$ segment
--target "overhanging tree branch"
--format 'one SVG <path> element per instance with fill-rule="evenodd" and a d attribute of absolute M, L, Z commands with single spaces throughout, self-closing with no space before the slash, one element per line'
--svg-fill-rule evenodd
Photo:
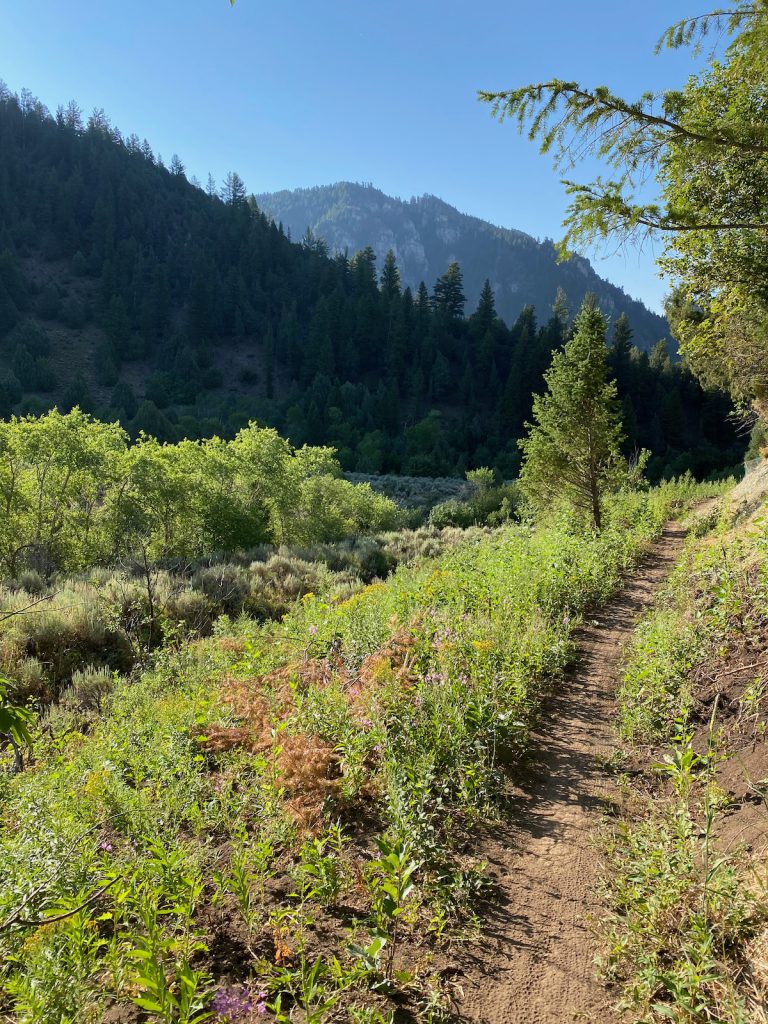
<path fill-rule="evenodd" d="M 585 135 L 613 117 L 621 116 L 625 121 L 609 127 L 615 134 L 643 128 L 664 130 L 667 140 L 682 140 L 754 153 L 768 153 L 768 136 L 765 141 L 743 138 L 727 132 L 704 132 L 688 128 L 670 116 L 654 113 L 646 107 L 656 101 L 673 98 L 673 93 L 657 94 L 647 93 L 634 104 L 614 94 L 604 85 L 591 90 L 583 88 L 577 83 L 554 79 L 548 82 L 530 84 L 519 89 L 494 92 L 479 90 L 478 98 L 491 104 L 494 116 L 501 120 L 514 116 L 522 130 L 526 122 L 530 121 L 529 138 L 541 137 L 541 151 L 548 152 L 556 141 L 561 143 L 565 132 L 570 129 L 576 135 Z M 596 146 L 602 153 L 613 147 L 613 139 Z M 635 140 L 635 146 L 639 146 L 642 140 Z"/>
<path fill-rule="evenodd" d="M 735 9 L 721 9 L 682 20 L 669 27 L 658 41 L 654 52 L 659 53 L 663 48 L 676 49 L 691 45 L 695 41 L 694 53 L 699 52 L 702 43 L 713 27 L 720 32 L 733 32 L 745 19 L 759 14 L 760 10 L 757 6 L 745 5 L 737 5 Z"/>

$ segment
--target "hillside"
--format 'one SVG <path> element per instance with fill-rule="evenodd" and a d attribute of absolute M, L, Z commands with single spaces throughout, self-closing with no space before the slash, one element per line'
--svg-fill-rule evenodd
<path fill-rule="evenodd" d="M 421 280 L 429 283 L 445 272 L 450 263 L 457 260 L 463 269 L 465 289 L 470 307 L 478 302 L 486 278 L 491 284 L 500 316 L 511 324 L 526 304 L 532 305 L 543 315 L 548 315 L 559 288 L 563 289 L 574 312 L 589 291 L 597 295 L 601 309 L 614 321 L 624 312 L 633 324 L 637 346 L 646 351 L 670 332 L 666 321 L 598 275 L 587 259 L 578 256 L 559 264 L 555 247 L 550 240 L 540 241 L 523 232 L 498 226 L 461 212 L 433 195 L 426 195 L 405 201 L 387 195 L 370 185 L 342 182 L 333 185 L 256 195 L 259 206 L 281 224 L 298 241 L 308 230 L 325 241 L 331 251 L 352 253 L 371 245 L 381 266 L 388 249 L 395 253 L 404 283 L 416 290 Z"/>
<path fill-rule="evenodd" d="M 490 285 L 475 306 L 468 302 L 461 268 L 455 263 L 428 287 L 404 288 L 396 261 L 378 265 L 373 250 L 330 258 L 321 242 L 294 243 L 261 211 L 237 174 L 231 172 L 219 190 L 189 182 L 178 156 L 166 168 L 145 141 L 122 135 L 99 110 L 85 121 L 74 103 L 52 115 L 26 92 L 19 98 L 0 88 L 0 416 L 75 406 L 167 441 L 220 434 L 231 438 L 253 418 L 276 428 L 295 444 L 334 446 L 344 470 L 429 476 L 462 475 L 468 467 L 489 465 L 509 479 L 519 467 L 517 444 L 553 350 L 560 346 L 571 328 L 566 310 L 550 311 L 550 294 L 539 311 L 526 305 L 509 326 L 498 313 Z M 727 418 L 730 406 L 722 394 L 706 391 L 657 344 L 650 356 L 632 345 L 635 322 L 619 318 L 610 329 L 611 360 L 624 410 L 627 453 L 641 446 L 652 451 L 651 479 L 689 469 L 701 476 L 737 463 L 744 447 Z"/>

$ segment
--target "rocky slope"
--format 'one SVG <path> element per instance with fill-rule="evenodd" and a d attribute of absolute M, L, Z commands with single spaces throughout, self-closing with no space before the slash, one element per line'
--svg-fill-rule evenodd
<path fill-rule="evenodd" d="M 330 250 L 353 253 L 369 245 L 376 251 L 379 268 L 388 249 L 395 253 L 404 283 L 416 288 L 422 279 L 429 287 L 454 258 L 461 263 L 469 309 L 475 305 L 486 277 L 491 281 L 500 315 L 510 324 L 527 302 L 534 305 L 541 320 L 546 319 L 559 286 L 564 289 L 571 309 L 576 310 L 587 292 L 595 292 L 604 311 L 613 319 L 626 311 L 635 332 L 635 342 L 646 350 L 669 331 L 665 320 L 599 276 L 584 257 L 558 264 L 555 246 L 550 240 L 540 241 L 520 231 L 502 228 L 463 213 L 434 196 L 427 195 L 406 201 L 388 196 L 372 186 L 343 182 L 328 186 L 256 195 L 260 207 L 288 230 L 296 241 L 309 229 L 328 244 Z"/>

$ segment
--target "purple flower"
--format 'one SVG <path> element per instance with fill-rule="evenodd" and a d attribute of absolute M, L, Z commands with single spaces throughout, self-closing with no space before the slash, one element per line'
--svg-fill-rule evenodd
<path fill-rule="evenodd" d="M 105 840 L 100 843 L 99 849 L 107 853 L 111 853 L 113 850 L 112 844 Z"/>
<path fill-rule="evenodd" d="M 318 627 L 316 624 L 312 624 L 311 626 L 310 624 L 308 631 L 311 636 L 317 635 L 318 631 Z"/>
<path fill-rule="evenodd" d="M 212 1001 L 211 1007 L 220 1021 L 230 1024 L 245 1020 L 254 1012 L 261 1015 L 266 1014 L 266 1004 L 267 992 L 263 990 L 254 993 L 250 986 L 240 985 L 218 989 Z"/>

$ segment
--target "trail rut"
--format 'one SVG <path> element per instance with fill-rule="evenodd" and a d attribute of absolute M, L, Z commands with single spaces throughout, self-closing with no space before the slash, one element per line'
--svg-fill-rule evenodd
<path fill-rule="evenodd" d="M 613 997 L 595 977 L 595 944 L 590 925 L 599 857 L 591 838 L 611 783 L 603 765 L 614 741 L 615 693 L 623 647 L 637 621 L 680 554 L 686 532 L 675 523 L 667 527 L 620 592 L 577 636 L 579 655 L 575 669 L 546 701 L 540 727 L 533 740 L 532 755 L 523 779 L 517 780 L 504 823 L 485 839 L 484 853 L 497 880 L 500 898 L 491 911 L 482 942 L 463 965 L 459 1019 L 484 1024 L 565 1024 L 576 1020 L 607 1024 L 621 1019 L 612 1011 Z"/>

